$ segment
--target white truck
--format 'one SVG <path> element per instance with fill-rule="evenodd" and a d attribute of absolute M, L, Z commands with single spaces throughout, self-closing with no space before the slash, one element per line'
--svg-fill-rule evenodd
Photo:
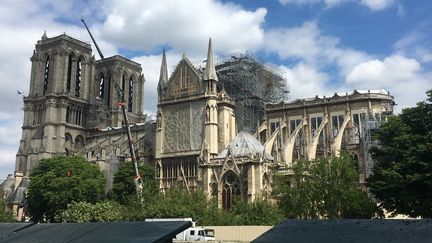
<path fill-rule="evenodd" d="M 215 236 L 214 231 L 213 229 L 209 229 L 195 225 L 195 222 L 192 221 L 192 218 L 164 218 L 162 219 L 145 219 L 145 221 L 188 221 L 192 222 L 192 227 L 189 228 L 178 234 L 177 234 L 175 238 L 173 238 L 173 242 L 177 242 L 178 241 L 182 242 L 187 241 L 215 241 Z"/>
<path fill-rule="evenodd" d="M 215 241 L 215 239 L 214 230 L 210 229 L 206 229 L 202 227 L 191 227 L 176 235 L 176 238 L 173 239 L 173 242 L 180 241 Z"/>

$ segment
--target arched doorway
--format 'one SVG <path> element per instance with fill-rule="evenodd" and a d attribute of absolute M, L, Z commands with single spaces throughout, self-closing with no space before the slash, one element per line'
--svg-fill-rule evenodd
<path fill-rule="evenodd" d="M 238 176 L 232 171 L 227 171 L 229 172 L 226 172 L 222 179 L 222 208 L 225 210 L 229 210 L 232 208 L 232 204 L 235 197 L 240 196 L 240 184 Z"/>

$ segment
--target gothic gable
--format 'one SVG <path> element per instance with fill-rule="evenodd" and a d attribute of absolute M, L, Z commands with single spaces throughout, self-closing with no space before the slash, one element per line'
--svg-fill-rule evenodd
<path fill-rule="evenodd" d="M 183 97 L 188 97 L 192 95 L 203 93 L 203 86 L 201 80 L 201 76 L 198 72 L 189 61 L 184 57 L 177 66 L 175 70 L 171 76 L 168 82 L 166 91 L 164 94 L 164 99 Z"/>

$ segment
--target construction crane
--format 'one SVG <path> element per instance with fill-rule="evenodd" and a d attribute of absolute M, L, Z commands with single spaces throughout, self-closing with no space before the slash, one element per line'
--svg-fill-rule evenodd
<path fill-rule="evenodd" d="M 130 154 L 134 172 L 134 177 L 133 177 L 136 188 L 136 191 L 138 196 L 140 198 L 143 187 L 142 179 L 139 173 L 137 163 L 134 146 L 132 139 L 128 120 L 126 108 L 126 104 L 124 100 L 123 92 L 117 84 L 115 86 L 117 92 L 118 98 L 120 101 L 118 105 L 122 110 L 124 122 L 126 129 L 127 135 Z"/>
<path fill-rule="evenodd" d="M 133 167 L 134 174 L 133 178 L 136 188 L 136 192 L 138 197 L 141 198 L 141 194 L 143 187 L 142 179 L 139 173 L 137 163 L 134 146 L 132 139 L 128 120 L 126 108 L 125 109 L 126 104 L 124 100 L 124 97 L 123 92 L 117 84 L 115 86 L 117 93 L 119 101 L 118 106 L 122 108 L 123 117 L 126 129 L 131 160 Z M 90 36 L 98 52 L 101 59 L 105 59 L 95 40 L 90 31 L 83 18 L 81 18 L 81 22 L 82 21 Z"/>
<path fill-rule="evenodd" d="M 98 52 L 101 59 L 104 59 L 104 57 L 95 40 L 90 31 L 83 18 L 81 18 L 81 22 L 82 21 L 90 36 Z"/>

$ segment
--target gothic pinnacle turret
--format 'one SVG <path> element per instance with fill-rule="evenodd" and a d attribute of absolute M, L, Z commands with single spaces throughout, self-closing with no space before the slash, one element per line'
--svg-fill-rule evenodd
<path fill-rule="evenodd" d="M 48 39 L 46 32 L 46 30 L 45 30 L 41 38 L 41 40 L 44 40 Z"/>
<path fill-rule="evenodd" d="M 164 49 L 163 52 L 163 56 L 161 65 L 160 74 L 159 83 L 159 87 L 163 88 L 166 84 L 168 80 L 168 73 L 167 69 L 166 54 Z"/>
<path fill-rule="evenodd" d="M 204 75 L 204 80 L 213 80 L 218 81 L 218 79 L 215 68 L 214 64 L 212 48 L 212 41 L 210 37 L 209 42 L 208 51 L 206 67 Z"/>

